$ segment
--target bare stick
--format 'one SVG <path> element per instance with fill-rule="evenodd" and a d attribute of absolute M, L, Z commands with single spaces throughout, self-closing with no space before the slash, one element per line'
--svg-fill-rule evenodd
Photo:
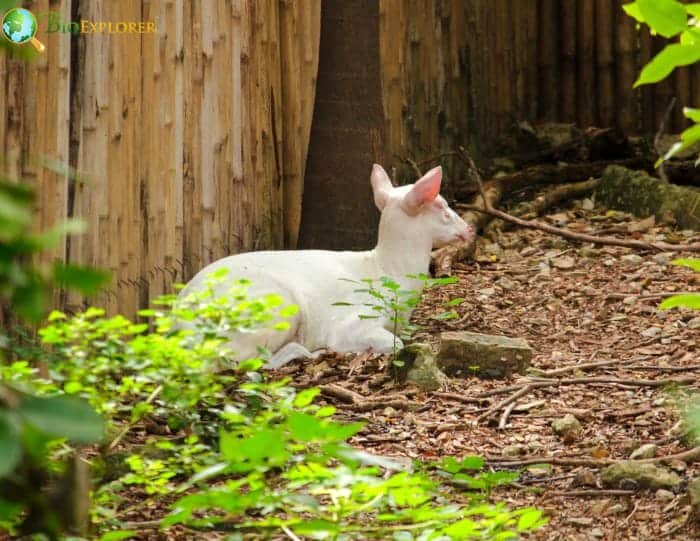
<path fill-rule="evenodd" d="M 498 430 L 504 430 L 507 424 L 508 419 L 516 404 L 515 402 L 511 402 L 504 410 L 500 418 L 498 426 Z"/>
<path fill-rule="evenodd" d="M 666 109 L 654 139 L 654 147 L 658 156 L 662 158 L 662 153 L 660 145 L 660 140 L 665 128 L 665 126 L 669 119 L 676 102 L 676 97 L 674 96 L 670 101 Z M 663 160 L 658 168 L 659 177 L 665 182 L 668 183 L 669 181 L 664 169 L 664 164 Z"/>
<path fill-rule="evenodd" d="M 417 164 L 413 159 L 406 157 L 405 160 L 413 169 L 416 174 L 418 179 L 422 177 L 423 175 L 422 171 L 421 170 Z"/>
<path fill-rule="evenodd" d="M 475 423 L 478 423 L 489 417 L 496 412 L 515 401 L 519 398 L 530 392 L 535 388 L 531 384 L 527 384 L 511 395 L 505 399 L 495 405 L 490 407 L 475 420 Z"/>
<path fill-rule="evenodd" d="M 664 242 L 653 242 L 649 243 L 641 241 L 620 239 L 612 237 L 600 237 L 571 231 L 559 228 L 534 220 L 524 220 L 493 208 L 485 197 L 483 183 L 472 159 L 466 152 L 463 147 L 459 147 L 458 155 L 468 167 L 470 176 L 475 180 L 484 201 L 484 206 L 470 205 L 463 205 L 462 208 L 491 215 L 514 224 L 529 228 L 537 229 L 569 239 L 601 245 L 619 246 L 641 250 L 676 251 L 700 252 L 700 242 L 685 244 L 672 244 Z"/>
<path fill-rule="evenodd" d="M 518 460 L 512 460 L 511 457 L 489 457 L 485 460 L 494 466 L 505 467 L 519 467 L 538 464 L 548 464 L 560 466 L 572 466 L 577 467 L 581 466 L 592 467 L 603 467 L 617 462 L 611 459 L 592 459 L 570 458 L 540 457 L 535 457 Z"/>
<path fill-rule="evenodd" d="M 675 454 L 658 457 L 637 460 L 636 462 L 645 463 L 657 463 L 674 461 L 679 460 L 688 463 L 696 462 L 700 457 L 700 446 L 697 446 L 689 450 Z"/>
<path fill-rule="evenodd" d="M 443 392 L 437 391 L 432 393 L 432 395 L 438 397 L 463 403 L 467 404 L 471 404 L 475 403 L 479 404 L 485 401 L 484 399 L 471 397 L 460 394 L 448 392 Z"/>
<path fill-rule="evenodd" d="M 662 379 L 654 380 L 632 379 L 625 379 L 610 377 L 588 377 L 561 379 L 535 378 L 531 378 L 527 383 L 490 390 L 479 394 L 475 398 L 484 398 L 513 391 L 518 391 L 507 399 L 489 409 L 489 414 L 494 413 L 490 410 L 496 411 L 508 404 L 513 397 L 517 398 L 537 388 L 565 385 L 573 385 L 594 383 L 646 387 L 661 387 L 671 385 L 689 385 L 697 382 L 697 378 L 691 377 Z M 515 396 L 519 390 L 523 393 Z"/>
<path fill-rule="evenodd" d="M 634 359 L 620 359 L 604 361 L 600 361 L 567 366 L 556 369 L 549 370 L 542 372 L 545 377 L 554 376 L 578 370 L 585 370 L 593 368 L 607 367 L 622 364 L 638 362 L 641 360 L 636 358 Z"/>
<path fill-rule="evenodd" d="M 630 496 L 636 494 L 636 492 L 632 490 L 612 489 L 601 489 L 599 490 L 581 490 L 559 491 L 546 491 L 545 496 L 581 497 L 594 497 L 617 496 Z"/>

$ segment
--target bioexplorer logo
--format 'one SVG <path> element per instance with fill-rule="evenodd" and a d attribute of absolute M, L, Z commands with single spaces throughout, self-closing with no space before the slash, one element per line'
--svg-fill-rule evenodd
<path fill-rule="evenodd" d="M 45 46 L 35 37 L 40 25 L 47 34 L 56 33 L 85 34 L 105 33 L 110 34 L 134 34 L 157 33 L 156 23 L 152 21 L 100 21 L 85 19 L 78 21 L 66 21 L 61 19 L 60 11 L 48 11 L 35 14 L 25 8 L 15 7 L 5 12 L 1 19 L 1 33 L 3 37 L 13 44 L 18 45 L 30 44 L 39 52 L 44 52 Z"/>
<path fill-rule="evenodd" d="M 38 27 L 37 20 L 33 13 L 26 9 L 17 7 L 6 11 L 2 17 L 2 35 L 13 44 L 20 45 L 29 43 L 39 52 L 44 52 L 45 46 L 35 37 Z"/>

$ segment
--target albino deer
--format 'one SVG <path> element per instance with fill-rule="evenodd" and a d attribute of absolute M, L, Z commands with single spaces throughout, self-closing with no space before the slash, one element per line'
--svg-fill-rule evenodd
<path fill-rule="evenodd" d="M 298 305 L 298 313 L 289 319 L 290 327 L 285 331 L 267 329 L 231 336 L 231 347 L 241 360 L 256 356 L 258 346 L 265 346 L 273 355 L 265 367 L 278 368 L 295 358 L 316 356 L 326 349 L 343 353 L 367 351 L 387 353 L 394 349 L 395 338 L 402 347 L 402 343 L 388 329 L 392 328 L 389 318 L 361 319 L 357 316 L 367 311 L 362 305 L 370 300 L 368 294 L 355 292 L 358 286 L 347 281 L 390 277 L 405 290 L 420 290 L 424 282 L 406 276 L 428 273 L 432 249 L 457 240 L 467 241 L 474 232 L 447 204 L 439 194 L 442 177 L 442 167 L 432 168 L 413 185 L 394 187 L 384 169 L 376 163 L 370 175 L 375 204 L 381 213 L 377 245 L 374 249 L 363 252 L 310 250 L 268 251 L 243 253 L 220 259 L 201 270 L 180 293 L 180 297 L 204 287 L 206 276 L 222 267 L 228 269 L 227 280 L 246 278 L 252 282 L 249 292 L 251 298 L 273 293 L 280 294 L 287 302 Z M 224 295 L 230 284 L 224 283 L 215 286 L 215 294 Z M 351 301 L 352 306 L 332 306 L 337 301 Z"/>

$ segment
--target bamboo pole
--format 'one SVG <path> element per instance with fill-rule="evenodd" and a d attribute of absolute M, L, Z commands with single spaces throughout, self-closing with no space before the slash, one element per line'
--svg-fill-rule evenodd
<path fill-rule="evenodd" d="M 578 124 L 584 128 L 590 126 L 595 123 L 596 115 L 596 106 L 595 95 L 596 91 L 595 48 L 596 35 L 595 28 L 595 3 L 589 0 L 578 2 L 576 15 L 577 27 L 577 110 Z M 605 40 L 606 36 L 601 34 L 597 39 Z"/>
<path fill-rule="evenodd" d="M 576 120 L 576 108 L 577 90 L 576 86 L 577 76 L 576 56 L 577 34 L 576 0 L 562 0 L 560 4 L 559 23 L 561 30 L 561 71 L 560 75 L 561 93 L 561 108 L 560 119 L 568 122 Z"/>
<path fill-rule="evenodd" d="M 614 17 L 613 13 L 614 5 L 608 0 L 596 0 L 595 11 L 596 32 L 595 30 L 596 49 L 597 92 L 598 102 L 598 125 L 607 127 L 613 125 L 615 114 L 615 99 L 616 95 L 614 85 L 613 30 Z"/>
<path fill-rule="evenodd" d="M 617 125 L 627 133 L 631 133 L 635 130 L 639 116 L 639 108 L 636 102 L 638 98 L 633 89 L 633 84 L 637 76 L 636 49 L 636 38 L 635 21 L 622 11 L 620 0 L 616 0 L 615 7 L 615 56 L 617 60 L 617 93 L 618 97 L 617 104 Z"/>
<path fill-rule="evenodd" d="M 538 116 L 544 120 L 551 121 L 559 119 L 560 89 L 559 69 L 560 37 L 559 15 L 560 11 L 557 0 L 541 0 L 538 18 L 538 66 L 540 85 Z"/>

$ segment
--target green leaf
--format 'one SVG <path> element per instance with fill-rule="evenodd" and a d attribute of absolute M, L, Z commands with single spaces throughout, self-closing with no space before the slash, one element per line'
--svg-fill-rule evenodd
<path fill-rule="evenodd" d="M 700 258 L 692 259 L 679 258 L 672 261 L 672 264 L 678 266 L 684 266 L 690 268 L 696 272 L 700 272 Z"/>
<path fill-rule="evenodd" d="M 285 317 L 290 317 L 298 313 L 299 309 L 297 305 L 289 305 L 280 309 L 279 314 L 280 316 Z"/>
<path fill-rule="evenodd" d="M 21 414 L 26 421 L 42 432 L 50 436 L 64 438 L 79 443 L 92 443 L 100 441 L 103 437 L 104 427 L 103 420 L 91 407 L 87 402 L 79 398 L 66 396 L 42 397 L 36 397 L 27 395 L 22 401 L 17 411 Z"/>
<path fill-rule="evenodd" d="M 60 262 L 55 262 L 53 270 L 53 275 L 57 284 L 64 287 L 69 287 L 77 289 L 85 295 L 88 296 L 94 295 L 98 290 L 109 283 L 111 276 L 109 272 L 88 267 Z"/>
<path fill-rule="evenodd" d="M 700 18 L 700 3 L 692 3 L 690 4 L 685 4 L 684 6 L 688 14 L 689 14 L 694 17 L 699 18 Z"/>
<path fill-rule="evenodd" d="M 687 28 L 687 12 L 683 5 L 675 0 L 637 0 L 636 3 L 641 14 L 647 24 L 657 33 L 667 38 L 673 37 Z"/>
<path fill-rule="evenodd" d="M 663 79 L 671 73 L 676 67 L 688 65 L 700 61 L 700 47 L 695 45 L 674 43 L 668 45 L 651 60 L 643 69 L 638 79 L 634 84 L 635 87 L 645 84 L 654 83 Z"/>
<path fill-rule="evenodd" d="M 312 403 L 314 399 L 322 391 L 318 388 L 310 388 L 302 390 L 298 393 L 294 400 L 294 405 L 299 408 L 302 408 Z"/>
<path fill-rule="evenodd" d="M 332 306 L 353 306 L 353 304 L 348 302 L 343 301 L 340 301 L 332 303 Z"/>
<path fill-rule="evenodd" d="M 11 416 L 11 412 L 0 411 L 0 479 L 12 472 L 18 463 L 22 455 L 21 438 L 18 423 Z"/>
<path fill-rule="evenodd" d="M 446 311 L 438 314 L 433 317 L 433 319 L 440 320 L 447 320 L 454 319 L 458 317 L 458 313 L 452 310 L 450 311 Z"/>
<path fill-rule="evenodd" d="M 630 16 L 634 18 L 638 23 L 644 23 L 645 20 L 636 2 L 633 2 L 628 4 L 624 4 L 622 7 L 625 12 Z"/>
<path fill-rule="evenodd" d="M 542 524 L 542 511 L 532 508 L 522 510 L 522 513 L 518 521 L 517 528 L 520 532 L 536 528 Z"/>
<path fill-rule="evenodd" d="M 466 301 L 466 298 L 454 298 L 445 304 L 445 306 L 450 307 L 452 307 L 460 305 Z"/>
<path fill-rule="evenodd" d="M 66 235 L 83 233 L 86 229 L 84 221 L 77 219 L 70 219 L 59 223 L 47 231 L 38 236 L 42 245 L 47 247 L 54 246 Z"/>
<path fill-rule="evenodd" d="M 700 310 L 700 293 L 694 293 L 690 294 L 684 294 L 671 296 L 663 301 L 658 307 L 663 310 L 678 307 L 683 307 L 695 310 Z"/>
<path fill-rule="evenodd" d="M 102 535 L 99 539 L 99 541 L 119 541 L 136 537 L 138 535 L 138 531 L 134 530 L 120 530 L 108 532 Z"/>
<path fill-rule="evenodd" d="M 681 133 L 681 141 L 674 144 L 670 148 L 660 161 L 667 160 L 682 151 L 694 145 L 700 141 L 700 124 L 695 124 Z"/>
<path fill-rule="evenodd" d="M 684 107 L 683 109 L 683 113 L 685 117 L 697 123 L 700 123 L 700 108 L 696 108 Z"/>

